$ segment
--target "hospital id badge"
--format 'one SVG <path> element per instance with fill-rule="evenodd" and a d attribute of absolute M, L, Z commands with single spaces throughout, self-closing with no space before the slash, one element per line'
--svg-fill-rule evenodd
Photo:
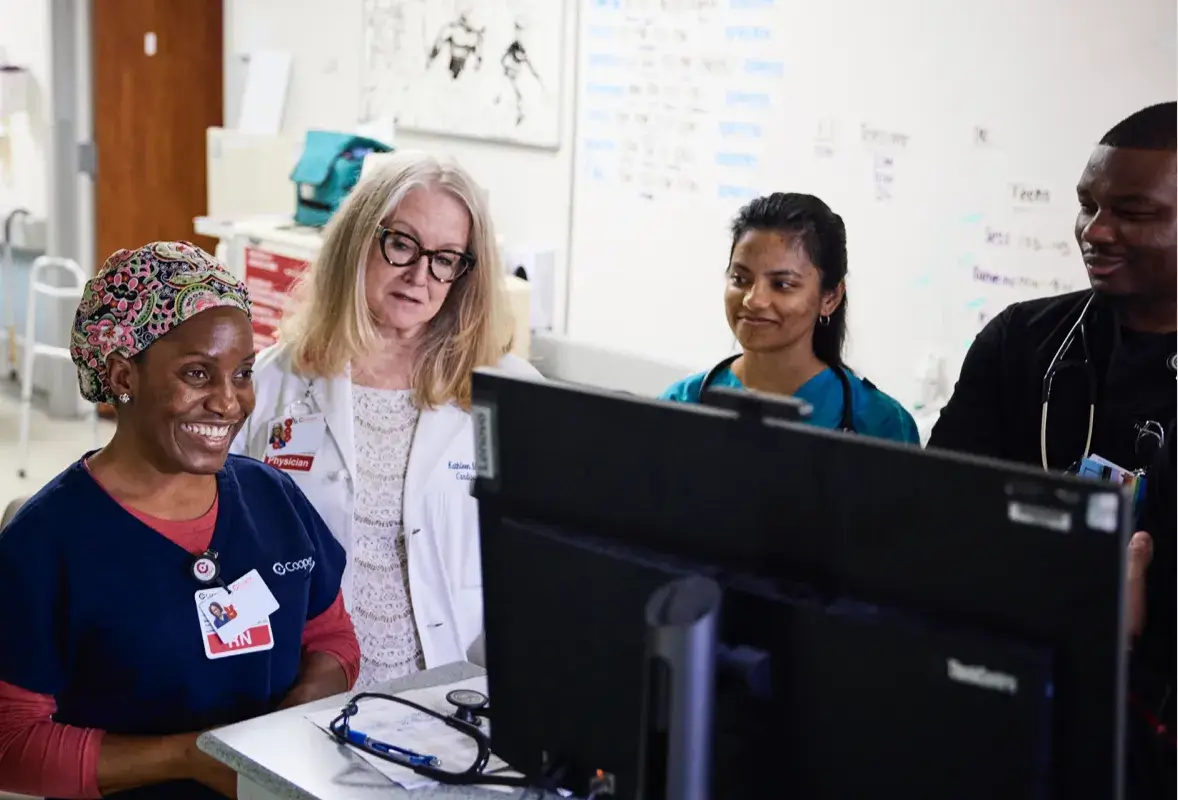
<path fill-rule="evenodd" d="M 269 650 L 274 647 L 273 631 L 268 618 L 262 622 L 248 627 L 228 642 L 223 642 L 205 614 L 205 610 L 210 602 L 215 602 L 218 595 L 225 591 L 217 586 L 198 590 L 195 595 L 197 613 L 204 650 L 207 658 L 215 659 Z"/>
<path fill-rule="evenodd" d="M 1144 471 L 1129 471 L 1097 455 L 1093 454 L 1081 460 L 1077 472 L 1078 476 L 1101 480 L 1105 480 L 1130 489 L 1133 497 L 1134 518 L 1140 526 L 1143 510 L 1147 477 Z"/>
<path fill-rule="evenodd" d="M 257 571 L 255 568 L 226 588 L 218 587 L 210 590 L 214 593 L 198 606 L 206 621 L 210 623 L 219 639 L 226 644 L 233 642 L 242 632 L 266 621 L 280 606 Z"/>
<path fill-rule="evenodd" d="M 1137 479 L 1137 474 L 1129 471 L 1093 453 L 1081 460 L 1077 469 L 1078 476 L 1109 481 L 1118 485 L 1133 486 Z"/>
<path fill-rule="evenodd" d="M 280 417 L 267 424 L 267 439 L 263 462 L 281 470 L 300 472 L 309 472 L 312 468 L 314 460 L 322 446 L 326 431 L 326 422 L 322 413 L 298 417 L 294 416 Z"/>

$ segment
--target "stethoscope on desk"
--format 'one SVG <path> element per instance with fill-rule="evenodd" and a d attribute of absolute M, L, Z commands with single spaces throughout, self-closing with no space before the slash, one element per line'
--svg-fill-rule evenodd
<path fill-rule="evenodd" d="M 538 782 L 521 777 L 488 775 L 484 773 L 491 756 L 491 745 L 489 737 L 481 728 L 480 718 L 489 717 L 488 698 L 480 692 L 467 689 L 458 689 L 447 693 L 446 700 L 457 708 L 453 714 L 443 714 L 405 698 L 381 693 L 365 692 L 353 696 L 329 726 L 330 735 L 338 742 L 399 765 L 421 776 L 449 785 L 490 785 L 537 788 Z M 439 758 L 375 739 L 351 726 L 351 720 L 359 711 L 359 702 L 366 699 L 383 700 L 403 705 L 439 721 L 470 738 L 477 747 L 476 758 L 466 769 L 459 771 L 443 769 Z"/>
<path fill-rule="evenodd" d="M 855 433 L 853 417 L 852 392 L 850 382 L 844 369 L 833 364 L 828 367 L 833 371 L 841 383 L 842 393 L 842 412 L 838 429 L 845 432 Z M 716 364 L 705 376 L 701 385 L 700 392 L 701 400 L 709 387 L 724 370 L 729 368 L 741 354 L 737 354 L 729 357 Z M 863 380 L 866 385 L 871 386 L 870 382 Z"/>

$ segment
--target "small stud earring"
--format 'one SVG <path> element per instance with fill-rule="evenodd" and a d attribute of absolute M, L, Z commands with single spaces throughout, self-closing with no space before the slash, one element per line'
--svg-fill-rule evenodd
<path fill-rule="evenodd" d="M 118 397 L 118 401 L 123 404 L 127 404 L 131 401 L 131 397 L 129 393 L 123 392 Z"/>

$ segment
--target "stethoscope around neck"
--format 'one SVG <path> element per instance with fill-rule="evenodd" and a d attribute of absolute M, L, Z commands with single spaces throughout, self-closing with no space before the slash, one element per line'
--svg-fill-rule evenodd
<path fill-rule="evenodd" d="M 840 382 L 842 390 L 842 412 L 838 429 L 845 432 L 856 433 L 853 418 L 852 392 L 849 379 L 844 369 L 837 365 L 832 364 L 828 366 L 835 374 Z M 721 361 L 706 373 L 700 389 L 701 400 L 711 384 L 715 382 L 720 373 L 729 368 L 741 354 L 736 354 Z"/>
<path fill-rule="evenodd" d="M 1088 298 L 1077 320 L 1068 331 L 1044 373 L 1041 391 L 1040 449 L 1042 467 L 1049 470 L 1047 448 L 1047 426 L 1049 402 L 1054 378 L 1063 369 L 1080 365 L 1084 370 L 1087 384 L 1088 404 L 1088 419 L 1086 437 L 1080 461 L 1088 458 L 1091 454 L 1097 403 L 1098 380 L 1087 338 L 1086 324 L 1090 308 L 1096 296 L 1092 294 Z M 1165 444 L 1166 430 L 1158 421 L 1148 420 L 1135 426 L 1137 431 L 1136 449 L 1140 457 L 1142 445 L 1151 443 L 1155 452 Z M 1083 358 L 1068 360 L 1067 356 L 1078 337 Z"/>
<path fill-rule="evenodd" d="M 1086 438 L 1081 459 L 1089 458 L 1092 443 L 1096 410 L 1097 378 L 1091 357 L 1086 332 L 1086 323 L 1089 310 L 1096 295 L 1089 296 L 1078 318 L 1069 330 L 1048 366 L 1043 376 L 1041 390 L 1040 452 L 1043 469 L 1048 470 L 1047 439 L 1047 426 L 1049 402 L 1054 378 L 1058 372 L 1065 368 L 1073 366 L 1083 366 L 1087 382 L 1089 408 Z M 1078 337 L 1081 345 L 1082 360 L 1067 360 L 1066 356 Z"/>

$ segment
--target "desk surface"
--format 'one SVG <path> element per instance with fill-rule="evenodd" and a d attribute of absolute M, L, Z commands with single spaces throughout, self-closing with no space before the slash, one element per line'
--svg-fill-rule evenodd
<path fill-rule="evenodd" d="M 200 750 L 232 768 L 240 775 L 277 797 L 293 800 L 371 800 L 410 797 L 437 800 L 444 798 L 518 798 L 523 793 L 519 790 L 509 793 L 476 787 L 453 787 L 439 786 L 408 792 L 394 784 L 345 747 L 335 742 L 302 716 L 309 710 L 343 707 L 350 693 L 296 708 L 288 709 L 203 734 L 197 743 Z M 456 663 L 418 673 L 381 687 L 380 691 L 391 693 L 456 682 L 483 674 L 483 669 L 467 663 Z"/>

